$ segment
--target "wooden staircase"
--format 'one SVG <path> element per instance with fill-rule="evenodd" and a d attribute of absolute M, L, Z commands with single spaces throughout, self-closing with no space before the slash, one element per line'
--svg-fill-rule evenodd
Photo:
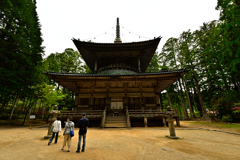
<path fill-rule="evenodd" d="M 107 116 L 105 121 L 104 128 L 127 128 L 127 121 L 126 116 Z"/>

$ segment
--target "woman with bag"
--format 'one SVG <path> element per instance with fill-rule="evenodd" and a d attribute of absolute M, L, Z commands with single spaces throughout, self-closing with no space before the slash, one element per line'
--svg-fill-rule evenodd
<path fill-rule="evenodd" d="M 71 134 L 70 136 L 70 132 L 75 132 L 74 131 L 74 123 L 73 121 L 72 123 L 73 119 L 71 116 L 67 122 L 66 122 L 63 135 L 64 135 L 64 139 L 62 149 L 63 150 L 66 145 L 67 142 L 68 146 L 68 152 L 70 152 L 71 141 L 72 137 L 72 133 Z"/>
<path fill-rule="evenodd" d="M 52 136 L 49 141 L 48 144 L 49 146 L 51 144 L 53 139 L 56 133 L 55 141 L 55 145 L 57 143 L 58 139 L 58 133 L 60 132 L 61 134 L 61 117 L 57 117 L 57 121 L 56 119 L 52 125 Z"/>

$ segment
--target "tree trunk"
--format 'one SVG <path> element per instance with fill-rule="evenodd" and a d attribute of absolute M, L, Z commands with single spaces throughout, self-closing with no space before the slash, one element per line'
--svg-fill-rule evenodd
<path fill-rule="evenodd" d="M 32 100 L 34 99 L 31 99 L 29 102 L 29 104 L 26 109 L 25 111 L 25 115 L 24 120 L 22 124 L 22 126 L 23 126 L 27 117 L 29 110 L 32 108 L 32 104 L 36 103 Z M 31 103 L 31 101 L 32 101 L 32 102 Z"/>
<path fill-rule="evenodd" d="M 44 104 L 42 112 L 42 116 L 41 118 L 43 121 L 45 109 L 45 105 Z"/>
<path fill-rule="evenodd" d="M 176 85 L 178 94 L 181 102 L 181 105 L 184 112 L 184 106 L 182 98 L 178 87 L 178 84 Z M 182 115 L 181 110 L 179 110 L 180 115 Z M 185 118 L 185 113 L 184 116 Z"/>
<path fill-rule="evenodd" d="M 182 87 L 179 79 L 178 81 L 180 88 L 179 96 L 181 97 L 181 98 L 183 109 L 184 114 L 186 119 L 188 119 L 189 118 L 186 105 L 183 93 Z"/>
<path fill-rule="evenodd" d="M 203 99 L 200 91 L 200 87 L 196 78 L 194 76 L 194 80 L 195 82 L 198 95 L 201 107 L 202 107 L 202 111 L 203 115 L 206 114 L 206 109 L 204 105 Z"/>
<path fill-rule="evenodd" d="M 194 93 L 194 88 L 192 91 L 192 96 L 195 108 L 198 114 L 198 117 L 200 117 L 200 114 L 195 100 Z"/>
<path fill-rule="evenodd" d="M 183 79 L 183 83 L 186 90 L 186 95 L 189 107 L 190 113 L 190 118 L 193 118 L 193 111 L 192 106 L 189 95 L 189 91 L 187 87 L 186 80 L 187 79 Z"/>
<path fill-rule="evenodd" d="M 198 95 L 198 96 L 202 110 L 203 116 L 202 115 L 202 120 L 207 120 L 207 114 L 206 109 L 204 105 L 203 99 L 200 91 L 200 86 L 199 86 L 197 78 L 196 78 L 194 73 L 192 73 L 192 76 L 195 83 Z M 194 72 L 194 69 L 192 63 L 191 64 L 191 68 Z"/>
<path fill-rule="evenodd" d="M 27 108 L 29 102 L 29 98 L 25 98 L 25 101 L 24 99 L 25 103 L 23 103 L 23 105 L 21 109 L 22 112 L 25 112 L 25 108 Z"/>
<path fill-rule="evenodd" d="M 11 109 L 11 113 L 9 119 L 10 120 L 11 120 L 13 113 L 17 103 L 18 103 L 19 100 L 18 95 L 17 93 L 15 100 L 12 110 Z"/>

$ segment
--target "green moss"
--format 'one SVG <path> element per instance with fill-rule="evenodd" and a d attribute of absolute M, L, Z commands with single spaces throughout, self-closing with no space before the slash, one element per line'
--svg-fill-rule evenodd
<path fill-rule="evenodd" d="M 221 128 L 232 129 L 239 129 L 240 131 L 240 125 L 234 124 L 219 123 L 205 122 L 188 122 L 196 125 L 204 125 L 217 128 Z"/>

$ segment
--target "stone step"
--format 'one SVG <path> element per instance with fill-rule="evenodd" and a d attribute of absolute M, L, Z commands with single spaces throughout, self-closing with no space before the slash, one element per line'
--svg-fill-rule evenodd
<path fill-rule="evenodd" d="M 106 119 L 106 121 L 114 121 L 112 122 L 121 121 L 126 121 L 126 119 Z"/>
<path fill-rule="evenodd" d="M 126 128 L 127 126 L 127 121 L 125 116 L 108 116 L 105 121 L 104 128 Z"/>
<path fill-rule="evenodd" d="M 126 128 L 127 127 L 126 124 L 105 124 L 104 127 L 107 128 Z"/>
<path fill-rule="evenodd" d="M 114 118 L 110 117 L 106 117 L 106 119 L 126 119 L 126 117 Z"/>
<path fill-rule="evenodd" d="M 107 122 L 104 124 L 112 124 L 115 125 L 113 124 L 119 125 L 117 124 L 122 124 L 126 125 L 126 122 L 121 122 L 115 123 Z"/>
<path fill-rule="evenodd" d="M 117 120 L 119 121 L 106 120 L 105 122 L 117 123 L 118 122 L 126 122 L 126 120 Z"/>

